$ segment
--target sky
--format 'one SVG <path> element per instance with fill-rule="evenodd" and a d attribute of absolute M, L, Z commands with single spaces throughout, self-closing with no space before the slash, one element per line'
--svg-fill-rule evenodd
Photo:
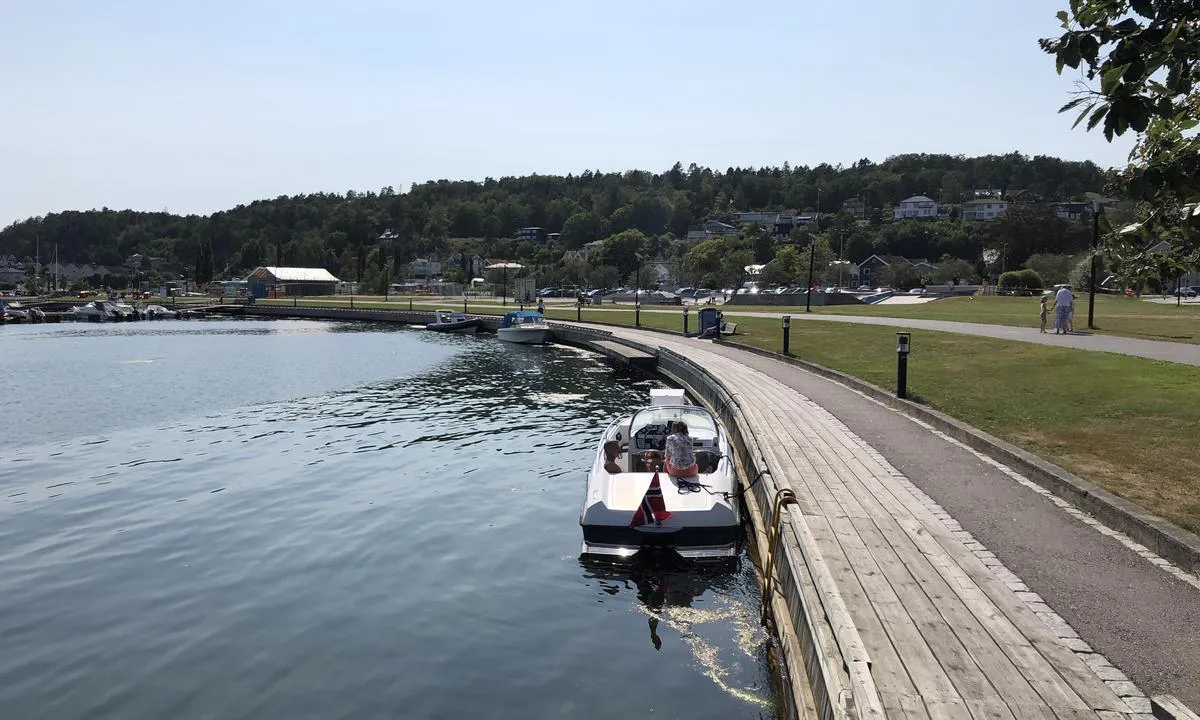
<path fill-rule="evenodd" d="M 509 0 L 502 2 L 375 0 L 211 0 L 201 3 L 130 0 L 0 0 L 0 225 L 52 212 L 108 207 L 204 214 L 276 195 L 408 187 L 429 180 L 637 169 L 664 171 L 678 161 L 717 168 L 881 161 L 898 153 L 988 154 L 1013 152 L 1093 161 L 1104 167 L 1123 165 L 1133 141 L 1072 128 L 1074 114 L 1058 114 L 1079 74 L 1059 75 L 1036 39 L 1060 34 L 1055 14 L 1067 0 L 1014 0 L 999 4 L 959 0 L 843 0 L 839 2 L 666 0 Z"/>

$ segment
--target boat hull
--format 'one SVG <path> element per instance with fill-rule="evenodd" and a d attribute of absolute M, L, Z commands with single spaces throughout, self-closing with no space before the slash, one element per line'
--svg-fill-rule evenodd
<path fill-rule="evenodd" d="M 549 342 L 551 337 L 551 330 L 547 328 L 529 327 L 510 327 L 497 329 L 497 336 L 500 340 L 512 343 L 525 344 L 544 344 Z"/>
<path fill-rule="evenodd" d="M 473 319 L 456 322 L 432 323 L 425 325 L 425 329 L 437 332 L 461 334 L 473 334 L 477 332 L 480 322 L 476 319 Z"/>
<path fill-rule="evenodd" d="M 682 557 L 697 559 L 735 557 L 739 551 L 743 535 L 741 525 L 721 526 L 699 526 L 675 528 L 665 532 L 649 532 L 626 526 L 590 525 L 581 525 L 583 532 L 583 542 L 581 554 L 588 556 L 629 557 L 639 552 L 649 550 L 670 549 Z"/>

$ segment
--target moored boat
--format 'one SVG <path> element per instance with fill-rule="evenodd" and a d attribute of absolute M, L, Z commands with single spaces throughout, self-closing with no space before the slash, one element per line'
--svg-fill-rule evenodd
<path fill-rule="evenodd" d="M 532 311 L 512 311 L 505 314 L 497 331 L 497 337 L 501 340 L 508 342 L 526 344 L 543 344 L 549 342 L 552 336 L 552 332 L 545 318 L 540 312 Z"/>
<path fill-rule="evenodd" d="M 480 324 L 479 319 L 470 317 L 465 314 L 448 310 L 436 310 L 435 315 L 435 321 L 425 325 L 425 329 L 440 332 L 468 334 L 476 333 Z"/>
<path fill-rule="evenodd" d="M 740 496 L 728 438 L 717 417 L 703 407 L 689 404 L 681 390 L 652 390 L 650 405 L 616 420 L 603 432 L 588 479 L 580 520 L 583 536 L 582 555 L 629 557 L 646 547 L 668 547 L 684 558 L 727 558 L 737 555 L 742 535 Z M 696 461 L 695 475 L 675 477 L 662 468 L 661 458 L 671 429 L 677 421 L 686 422 Z M 609 464 L 604 447 L 614 442 L 620 454 Z"/>

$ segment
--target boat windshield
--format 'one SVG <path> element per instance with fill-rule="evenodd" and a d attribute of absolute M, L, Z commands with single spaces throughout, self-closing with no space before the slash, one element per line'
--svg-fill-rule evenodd
<path fill-rule="evenodd" d="M 631 417 L 630 432 L 636 450 L 645 450 L 649 449 L 662 450 L 667 436 L 671 434 L 671 429 L 674 422 L 681 420 L 688 425 L 688 434 L 696 440 L 705 441 L 704 445 L 714 445 L 718 435 L 718 428 L 714 417 L 705 409 L 694 406 L 649 407 L 638 411 Z"/>

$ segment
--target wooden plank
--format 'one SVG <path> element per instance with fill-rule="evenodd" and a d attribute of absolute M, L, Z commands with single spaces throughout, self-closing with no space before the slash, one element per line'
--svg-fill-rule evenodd
<path fill-rule="evenodd" d="M 1163 720 L 1200 720 L 1200 715 L 1196 714 L 1175 697 L 1166 694 L 1151 696 L 1151 706 L 1154 716 Z"/>
<path fill-rule="evenodd" d="M 939 594 L 951 593 L 959 598 L 978 623 L 978 629 L 987 633 L 1044 702 L 1062 719 L 1092 715 L 1089 704 L 1083 701 L 1070 687 L 975 583 L 936 543 L 922 542 L 929 528 L 897 506 L 881 485 L 859 485 L 857 491 L 865 501 L 880 502 L 880 519 L 890 514 L 900 533 L 907 535 L 914 548 L 940 577 L 924 576 L 919 579 L 939 608 L 953 608 L 930 592 L 931 588 Z M 975 633 L 977 628 L 956 618 L 946 617 L 949 624 L 959 630 Z M 982 566 L 981 562 L 972 555 L 970 560 Z M 898 535 L 891 534 L 894 546 Z"/>
<path fill-rule="evenodd" d="M 1013 716 L 1007 705 L 969 652 L 909 571 L 904 562 L 895 552 L 871 520 L 851 519 L 852 524 L 899 600 L 903 611 L 907 613 L 961 697 L 963 697 L 972 716 L 976 718 L 1008 718 Z M 913 657 L 908 664 L 922 663 L 923 658 Z"/>
<path fill-rule="evenodd" d="M 935 526 L 924 525 L 911 518 L 903 523 L 909 535 L 922 553 L 930 557 L 944 556 L 979 589 L 1020 635 L 1025 638 L 1042 657 L 1049 668 L 1056 672 L 1085 705 L 1094 710 L 1106 710 L 1114 712 L 1128 712 L 1125 703 L 1089 668 L 985 565 L 940 523 Z M 886 489 L 880 488 L 879 497 L 886 497 Z M 954 588 L 963 583 L 953 583 Z"/>
<path fill-rule="evenodd" d="M 917 696 L 917 691 L 892 643 L 879 619 L 846 556 L 834 550 L 840 547 L 831 527 L 823 518 L 811 518 L 809 524 L 810 530 L 822 548 L 825 561 L 859 633 L 871 655 L 872 663 L 871 672 L 882 700 L 885 695 L 896 698 L 903 696 Z M 904 710 L 903 717 L 913 716 L 909 710 Z M 923 710 L 918 717 L 929 717 Z"/>
<path fill-rule="evenodd" d="M 1031 647 L 1011 623 L 994 626 L 989 621 L 997 617 L 997 607 L 987 604 L 980 613 L 992 636 L 1009 643 L 1004 649 L 1027 680 L 1045 701 L 1055 707 L 1058 717 L 1088 716 L 1086 709 L 1089 704 L 1113 708 L 1118 706 L 1119 701 L 1114 694 L 1098 687 L 1098 679 L 1078 675 L 1079 667 L 1066 671 L 1076 677 L 1064 687 L 1054 667 L 1030 651 Z M 847 464 L 856 476 L 866 475 L 881 485 L 890 485 L 884 497 L 903 498 L 902 508 L 887 508 L 889 514 L 904 516 L 905 512 L 920 516 L 928 522 L 928 526 L 945 534 L 944 541 L 961 545 L 926 507 L 904 487 L 897 488 L 886 469 L 879 468 L 880 472 L 872 473 L 869 468 L 879 466 L 878 462 L 862 451 L 850 453 L 854 460 Z M 1107 698 L 1093 697 L 1091 703 L 1082 701 L 1073 688 L 1083 685 L 1088 694 L 1108 695 Z M 830 452 L 844 458 L 847 453 L 839 451 L 845 444 L 827 443 Z M 983 568 L 997 585 L 1004 585 L 971 553 L 971 561 Z M 939 571 L 951 571 L 949 565 L 939 563 Z M 1059 658 L 1073 661 L 1076 666 L 1082 665 L 1077 658 Z M 821 452 L 821 448 L 805 448 L 809 451 Z M 949 587 L 956 588 L 960 585 L 950 581 Z M 842 437 L 847 437 L 845 433 L 836 433 Z M 1007 587 L 1003 587 L 1003 592 L 1009 592 Z M 818 432 L 817 437 L 826 434 Z M 830 462 L 831 469 L 836 470 Z M 1013 596 L 1014 601 L 1021 603 Z"/>

